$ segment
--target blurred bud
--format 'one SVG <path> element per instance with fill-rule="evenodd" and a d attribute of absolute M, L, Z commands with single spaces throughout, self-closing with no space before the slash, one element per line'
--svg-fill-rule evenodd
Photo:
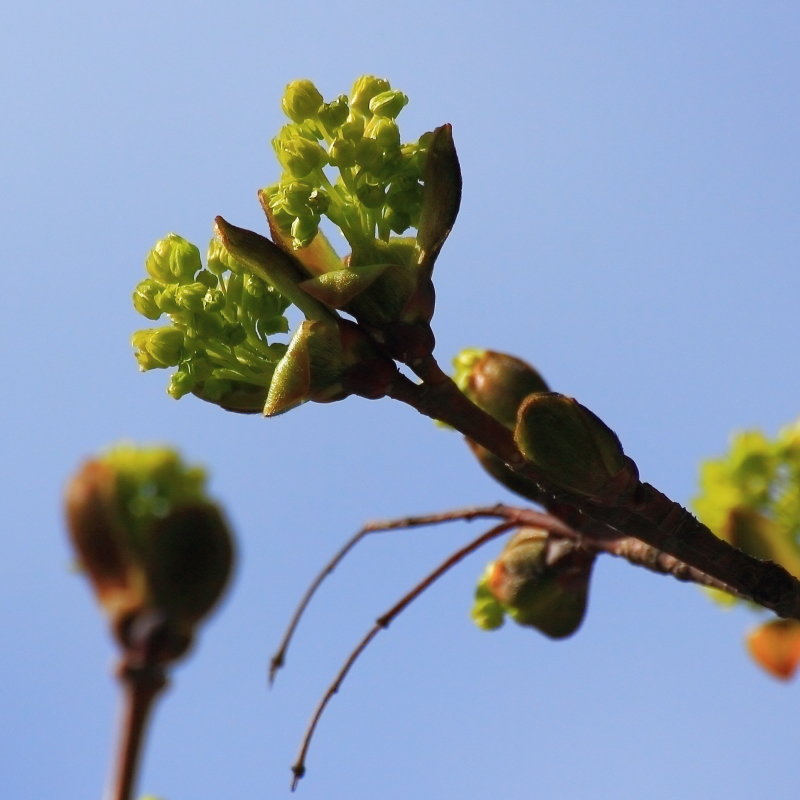
<path fill-rule="evenodd" d="M 328 158 L 330 164 L 338 168 L 348 168 L 353 167 L 356 163 L 356 146 L 352 141 L 342 138 L 338 138 L 333 141 L 329 147 Z"/>
<path fill-rule="evenodd" d="M 204 495 L 205 476 L 200 469 L 185 466 L 174 452 L 165 448 L 140 449 L 123 444 L 84 464 L 66 487 L 66 509 L 69 532 L 80 561 L 109 620 L 115 636 L 122 645 L 129 645 L 128 636 L 137 621 L 156 615 L 165 622 L 162 658 L 166 662 L 181 655 L 190 643 L 195 626 L 220 599 L 232 569 L 233 547 L 230 533 L 218 507 Z"/>
<path fill-rule="evenodd" d="M 358 78 L 355 82 L 350 93 L 350 106 L 364 116 L 368 116 L 371 114 L 370 107 L 371 100 L 376 96 L 391 89 L 389 81 L 369 75 L 365 75 Z"/>
<path fill-rule="evenodd" d="M 512 431 L 516 425 L 517 415 L 522 401 L 530 394 L 549 391 L 549 387 L 539 373 L 532 366 L 513 356 L 489 350 L 465 349 L 453 361 L 456 370 L 454 381 L 469 399 Z"/>
<path fill-rule="evenodd" d="M 369 103 L 369 109 L 372 114 L 378 117 L 396 118 L 402 109 L 409 101 L 408 97 L 400 91 L 396 90 L 390 90 L 379 93 L 373 96 Z"/>
<path fill-rule="evenodd" d="M 520 406 L 514 437 L 521 452 L 548 480 L 565 490 L 601 502 L 615 502 L 621 497 L 633 491 L 638 484 L 638 474 L 632 461 L 626 457 L 615 433 L 593 413 L 572 398 L 551 391 L 530 395 Z"/>
<path fill-rule="evenodd" d="M 158 241 L 146 258 L 145 267 L 151 277 L 165 284 L 174 282 L 181 283 L 193 281 L 195 275 L 202 267 L 199 250 L 196 246 L 174 233 L 170 233 L 168 236 Z"/>
<path fill-rule="evenodd" d="M 312 81 L 303 79 L 294 81 L 288 84 L 285 90 L 281 105 L 285 114 L 297 124 L 307 119 L 315 117 L 323 102 L 323 98 Z"/>
<path fill-rule="evenodd" d="M 787 680 L 793 677 L 800 663 L 800 621 L 784 619 L 779 619 L 770 621 L 752 630 L 747 636 L 746 643 L 748 651 L 753 659 L 765 670 L 778 679 Z"/>
<path fill-rule="evenodd" d="M 487 576 L 485 585 L 497 601 L 518 624 L 533 627 L 552 638 L 564 638 L 577 631 L 585 616 L 590 579 L 595 556 L 571 541 L 550 536 L 546 531 L 534 528 L 521 528 L 509 541 L 498 559 L 492 564 Z"/>

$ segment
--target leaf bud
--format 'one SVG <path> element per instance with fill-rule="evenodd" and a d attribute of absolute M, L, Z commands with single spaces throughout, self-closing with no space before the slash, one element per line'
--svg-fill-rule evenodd
<path fill-rule="evenodd" d="M 286 87 L 282 100 L 282 109 L 286 115 L 296 123 L 300 123 L 307 119 L 315 117 L 323 103 L 324 99 L 312 81 L 305 79 L 290 82 Z"/>
<path fill-rule="evenodd" d="M 523 400 L 530 394 L 550 391 L 548 386 L 537 370 L 522 360 L 510 355 L 489 350 L 467 349 L 458 354 L 453 363 L 456 368 L 455 382 L 469 399 L 512 431 L 516 424 L 518 410 Z"/>
<path fill-rule="evenodd" d="M 535 628 L 549 637 L 558 639 L 568 637 L 579 628 L 585 616 L 590 579 L 595 555 L 584 550 L 574 542 L 550 536 L 546 531 L 535 528 L 521 528 L 508 542 L 500 556 L 492 565 L 486 580 L 486 586 L 503 608 L 518 624 Z"/>
<path fill-rule="evenodd" d="M 540 392 L 527 397 L 520 407 L 514 434 L 515 440 L 523 455 L 549 480 L 564 490 L 601 502 L 615 502 L 638 487 L 638 475 L 634 464 L 624 453 L 618 437 L 603 421 L 573 398 L 552 392 Z"/>

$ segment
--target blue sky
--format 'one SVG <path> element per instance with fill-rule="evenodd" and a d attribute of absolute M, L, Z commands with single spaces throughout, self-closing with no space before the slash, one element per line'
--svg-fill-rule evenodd
<path fill-rule="evenodd" d="M 60 498 L 66 477 L 86 455 L 119 438 L 171 442 L 212 472 L 212 491 L 228 507 L 241 550 L 235 585 L 158 709 L 139 788 L 170 800 L 287 796 L 292 761 L 309 713 L 346 653 L 375 617 L 452 550 L 479 531 L 474 524 L 376 537 L 351 556 L 320 594 L 272 691 L 266 690 L 266 664 L 295 601 L 320 564 L 362 521 L 512 498 L 478 470 L 458 438 L 389 401 L 307 406 L 274 420 L 230 415 L 194 399 L 170 400 L 164 373 L 137 374 L 128 341 L 140 323 L 128 301 L 150 245 L 170 230 L 205 245 L 215 214 L 261 231 L 265 225 L 254 192 L 278 176 L 268 143 L 282 122 L 278 100 L 287 81 L 308 76 L 331 98 L 366 71 L 387 77 L 412 98 L 400 119 L 407 138 L 451 121 L 464 175 L 464 198 L 458 223 L 437 264 L 437 353 L 444 364 L 465 345 L 513 351 L 537 365 L 555 389 L 577 397 L 614 428 L 645 479 L 685 504 L 696 490 L 698 464 L 725 449 L 731 431 L 750 426 L 772 432 L 797 417 L 800 382 L 792 354 L 797 342 L 800 10 L 793 2 L 502 2 L 486 6 L 431 0 L 400 3 L 181 3 L 32 3 L 4 12 L 2 163 L 6 266 L 2 321 L 9 380 L 3 392 L 6 532 L 2 567 L 0 703 L 5 733 L 0 755 L 0 787 L 7 796 L 69 800 L 101 795 L 118 699 L 111 672 L 115 652 L 65 544 Z M 331 705 L 318 734 L 298 796 L 305 798 L 634 798 L 794 796 L 797 784 L 796 685 L 777 685 L 743 655 L 742 634 L 755 617 L 742 609 L 722 613 L 697 590 L 605 558 L 596 570 L 587 622 L 574 638 L 557 644 L 516 626 L 480 633 L 467 619 L 475 580 L 492 547 L 451 572 L 374 642 Z"/>

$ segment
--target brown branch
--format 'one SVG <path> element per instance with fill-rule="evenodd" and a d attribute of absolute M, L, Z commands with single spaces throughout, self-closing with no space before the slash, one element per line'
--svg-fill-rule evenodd
<path fill-rule="evenodd" d="M 496 538 L 514 526 L 508 522 L 502 522 L 454 553 L 379 618 L 350 654 L 323 696 L 313 714 L 303 738 L 297 760 L 292 768 L 293 778 L 291 787 L 293 792 L 306 771 L 305 762 L 312 738 L 323 713 L 329 702 L 338 691 L 347 675 L 357 659 L 379 632 L 384 629 L 412 602 L 440 577 L 464 558 L 492 539 Z"/>
<path fill-rule="evenodd" d="M 617 498 L 614 505 L 602 505 L 559 488 L 527 462 L 515 444 L 512 432 L 472 403 L 430 357 L 410 365 L 423 382 L 417 385 L 400 374 L 389 392 L 391 397 L 411 405 L 420 413 L 448 424 L 488 450 L 528 484 L 536 487 L 546 508 L 569 526 L 595 541 L 623 536 L 632 536 L 697 571 L 729 587 L 729 591 L 772 610 L 781 617 L 800 619 L 800 582 L 777 564 L 753 558 L 718 538 L 687 511 L 646 483 L 641 483 L 630 496 Z"/>

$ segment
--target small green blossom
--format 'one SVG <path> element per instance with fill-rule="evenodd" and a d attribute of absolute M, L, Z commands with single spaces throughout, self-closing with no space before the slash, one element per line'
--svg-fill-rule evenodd
<path fill-rule="evenodd" d="M 219 241 L 212 239 L 207 256 L 207 268 L 203 269 L 197 248 L 173 233 L 156 244 L 145 262 L 150 276 L 138 285 L 133 295 L 134 307 L 150 320 L 166 314 L 170 322 L 168 326 L 138 331 L 131 337 L 137 361 L 142 370 L 177 367 L 169 382 L 168 393 L 176 399 L 194 391 L 200 397 L 225 405 L 225 397 L 233 393 L 241 399 L 243 391 L 253 393 L 252 408 L 238 410 L 259 411 L 267 392 L 275 366 L 285 352 L 285 344 L 270 342 L 268 337 L 288 331 L 288 323 L 283 315 L 288 303 L 275 289 L 250 273 L 226 251 Z"/>
<path fill-rule="evenodd" d="M 273 141 L 273 146 L 284 173 L 280 182 L 263 190 L 275 221 L 290 236 L 294 249 L 306 248 L 314 238 L 323 214 L 338 226 L 354 250 L 366 247 L 376 238 L 387 240 L 392 232 L 402 234 L 418 220 L 421 204 L 425 146 L 431 135 L 427 134 L 417 141 L 403 145 L 395 119 L 408 101 L 407 95 L 392 88 L 387 80 L 364 75 L 355 82 L 349 99 L 343 95 L 325 104 L 315 86 L 308 80 L 294 81 L 287 86 L 281 105 L 293 123 L 283 127 Z M 399 187 L 403 187 L 404 206 L 388 205 L 387 196 L 399 194 Z M 315 190 L 324 203 L 309 201 Z M 338 175 L 326 174 L 326 165 L 338 170 Z M 298 193 L 297 181 L 302 183 L 303 191 Z"/>

